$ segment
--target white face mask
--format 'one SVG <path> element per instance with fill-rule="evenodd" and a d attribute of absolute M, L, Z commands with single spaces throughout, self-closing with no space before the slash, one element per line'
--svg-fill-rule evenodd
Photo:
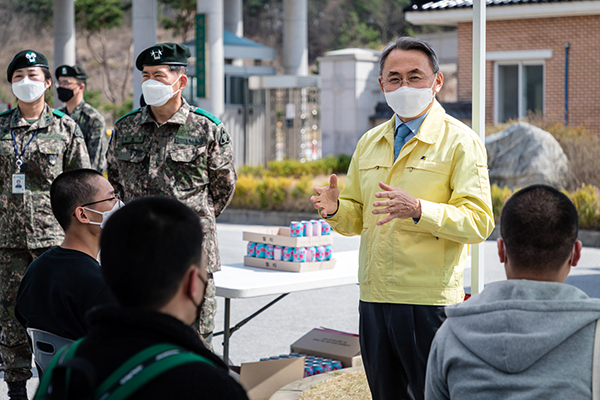
<path fill-rule="evenodd" d="M 172 86 L 180 79 L 181 75 L 170 85 L 154 80 L 150 79 L 142 83 L 142 90 L 144 98 L 146 104 L 158 107 L 162 106 L 179 91 L 173 92 Z"/>
<path fill-rule="evenodd" d="M 423 112 L 428 107 L 432 100 L 434 95 L 433 91 L 436 81 L 434 78 L 434 82 L 431 88 L 414 88 L 407 86 L 402 86 L 394 91 L 390 92 L 384 92 L 387 103 L 398 116 L 402 118 L 412 118 L 417 116 Z"/>
<path fill-rule="evenodd" d="M 30 80 L 28 77 L 24 77 L 21 81 L 12 83 L 12 90 L 15 96 L 21 101 L 27 103 L 31 103 L 39 99 L 44 93 L 46 89 L 45 82 L 41 81 Z"/>
<path fill-rule="evenodd" d="M 99 223 L 90 221 L 89 224 L 94 225 L 98 225 L 102 229 L 103 229 L 107 221 L 111 215 L 124 205 L 124 204 L 121 200 L 117 200 L 117 201 L 111 210 L 104 212 L 100 212 L 96 210 L 90 209 L 86 207 L 82 207 L 85 209 L 92 212 L 102 215 L 102 221 Z"/>

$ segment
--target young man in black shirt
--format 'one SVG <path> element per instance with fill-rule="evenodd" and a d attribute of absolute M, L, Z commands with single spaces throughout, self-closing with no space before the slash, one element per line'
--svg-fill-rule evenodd
<path fill-rule="evenodd" d="M 122 205 L 111 184 L 97 171 L 90 169 L 81 169 L 63 172 L 53 181 L 50 191 L 50 197 L 53 214 L 65 232 L 64 240 L 61 245 L 49 250 L 30 264 L 20 284 L 16 306 L 16 316 L 25 327 L 40 329 L 70 339 L 77 339 L 87 334 L 87 325 L 84 315 L 90 310 L 103 304 L 115 304 L 114 299 L 104 282 L 97 259 L 100 245 L 100 236 L 103 226 L 109 215 Z"/>

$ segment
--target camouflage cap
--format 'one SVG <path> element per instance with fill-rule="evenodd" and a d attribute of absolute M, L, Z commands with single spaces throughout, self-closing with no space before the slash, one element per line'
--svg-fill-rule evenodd
<path fill-rule="evenodd" d="M 49 68 L 48 60 L 44 55 L 38 52 L 31 50 L 23 50 L 15 55 L 15 56 L 9 65 L 7 69 L 7 79 L 9 83 L 12 82 L 12 76 L 17 69 L 28 67 L 36 66 Z"/>
<path fill-rule="evenodd" d="M 188 58 L 192 56 L 190 50 L 187 46 L 175 43 L 159 43 L 144 50 L 139 54 L 136 60 L 136 66 L 138 70 L 142 71 L 144 66 L 151 65 L 175 65 L 188 66 Z"/>
<path fill-rule="evenodd" d="M 56 69 L 55 74 L 56 78 L 63 77 L 73 77 L 77 79 L 87 79 L 88 76 L 85 70 L 80 66 L 76 65 L 72 66 L 66 65 L 61 65 Z"/>

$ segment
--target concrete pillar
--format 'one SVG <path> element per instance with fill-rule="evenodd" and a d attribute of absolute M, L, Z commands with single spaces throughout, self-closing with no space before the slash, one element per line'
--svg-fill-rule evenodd
<path fill-rule="evenodd" d="M 54 76 L 54 71 L 57 66 L 65 64 L 72 65 L 76 64 L 76 46 L 75 23 L 75 13 L 74 0 L 54 0 L 54 10 L 53 14 L 54 22 L 54 54 L 53 63 L 50 63 L 50 70 Z M 55 94 L 55 105 L 57 108 L 62 107 L 63 104 Z"/>
<path fill-rule="evenodd" d="M 207 26 L 207 55 L 206 59 L 207 65 L 207 97 L 204 99 L 198 99 L 198 106 L 221 118 L 224 112 L 224 60 L 223 37 L 224 22 L 223 7 L 223 0 L 198 0 L 197 5 L 197 14 L 206 14 Z"/>
<path fill-rule="evenodd" d="M 132 63 L 133 73 L 133 86 L 134 90 L 133 101 L 134 109 L 139 108 L 139 101 L 142 94 L 141 85 L 141 73 L 135 66 L 135 61 L 138 55 L 145 49 L 157 43 L 157 4 L 156 0 L 133 0 L 132 19 L 132 24 L 134 51 Z"/>
<path fill-rule="evenodd" d="M 284 0 L 283 48 L 282 52 L 284 72 L 287 75 L 293 75 L 308 76 L 308 45 L 307 12 L 307 0 Z"/>
<path fill-rule="evenodd" d="M 243 9 L 242 0 L 224 0 L 224 29 L 229 31 L 233 33 L 239 37 L 243 37 Z"/>
<path fill-rule="evenodd" d="M 224 0 L 224 29 L 234 34 L 239 37 L 243 37 L 243 9 L 242 0 Z M 232 63 L 235 66 L 243 67 L 243 59 L 234 59 Z"/>

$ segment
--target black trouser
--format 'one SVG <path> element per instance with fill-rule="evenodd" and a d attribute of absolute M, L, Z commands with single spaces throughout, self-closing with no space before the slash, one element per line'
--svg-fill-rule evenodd
<path fill-rule="evenodd" d="M 446 318 L 443 306 L 432 306 L 380 303 L 359 302 L 360 321 L 360 342 L 363 361 L 371 392 L 374 400 L 396 400 L 400 399 L 417 400 L 424 400 L 424 391 L 427 360 L 432 341 L 437 330 Z"/>

